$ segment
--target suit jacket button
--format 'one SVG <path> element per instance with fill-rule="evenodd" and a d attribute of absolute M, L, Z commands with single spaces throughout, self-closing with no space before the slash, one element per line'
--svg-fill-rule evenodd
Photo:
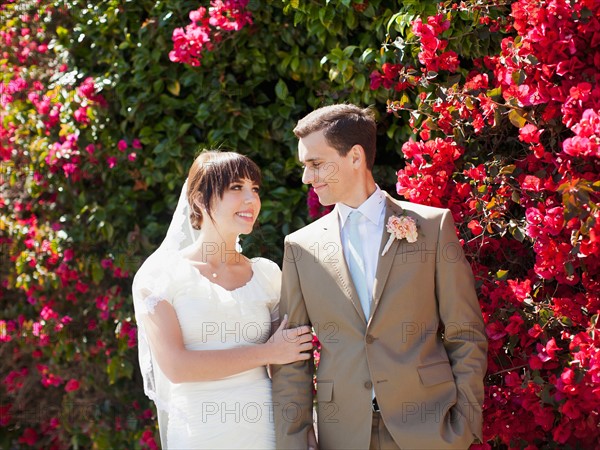
<path fill-rule="evenodd" d="M 368 381 L 364 383 L 364 387 L 367 389 L 372 389 L 373 385 L 374 384 L 370 381 Z"/>
<path fill-rule="evenodd" d="M 375 340 L 375 339 L 371 334 L 367 334 L 366 339 L 366 343 L 368 344 L 372 344 Z"/>

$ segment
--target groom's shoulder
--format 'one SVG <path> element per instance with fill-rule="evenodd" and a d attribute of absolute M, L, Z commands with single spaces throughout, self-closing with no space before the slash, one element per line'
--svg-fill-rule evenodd
<path fill-rule="evenodd" d="M 404 210 L 426 218 L 437 218 L 443 216 L 449 209 L 443 208 L 430 206 L 404 201 L 395 200 L 395 204 L 396 203 Z"/>
<path fill-rule="evenodd" d="M 444 214 L 448 212 L 449 210 L 445 208 L 429 206 L 415 203 L 407 201 L 401 200 L 396 199 L 386 192 L 388 200 L 399 206 L 403 210 L 414 215 L 424 219 L 437 219 L 441 218 Z"/>
<path fill-rule="evenodd" d="M 314 242 L 315 235 L 319 234 L 326 230 L 328 227 L 333 225 L 332 221 L 336 219 L 332 214 L 336 214 L 335 209 L 318 219 L 293 232 L 286 236 L 286 242 L 302 242 L 308 239 Z"/>

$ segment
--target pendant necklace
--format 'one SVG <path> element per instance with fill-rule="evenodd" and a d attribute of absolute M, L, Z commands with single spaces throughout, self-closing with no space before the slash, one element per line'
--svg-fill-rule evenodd
<path fill-rule="evenodd" d="M 216 279 L 218 277 L 218 273 L 223 267 L 223 265 L 222 265 L 215 270 L 211 272 L 211 275 L 213 279 Z"/>

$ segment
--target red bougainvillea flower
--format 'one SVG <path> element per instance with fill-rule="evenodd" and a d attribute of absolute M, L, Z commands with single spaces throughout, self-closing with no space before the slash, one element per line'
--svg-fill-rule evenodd
<path fill-rule="evenodd" d="M 310 217 L 315 219 L 324 216 L 332 210 L 332 206 L 324 206 L 320 204 L 318 197 L 311 185 L 309 188 L 307 199 L 308 211 Z"/>
<path fill-rule="evenodd" d="M 192 66 L 200 66 L 203 50 L 212 51 L 215 42 L 219 42 L 222 38 L 222 31 L 239 31 L 245 26 L 252 23 L 252 16 L 245 8 L 249 0 L 213 0 L 209 9 L 202 7 L 189 13 L 191 23 L 184 28 L 176 28 L 173 32 L 172 38 L 174 46 L 169 55 L 170 61 L 188 64 Z"/>
<path fill-rule="evenodd" d="M 23 432 L 23 433 L 19 439 L 19 443 L 25 444 L 33 447 L 38 442 L 39 438 L 38 434 L 37 433 L 33 428 L 26 428 Z"/>
<path fill-rule="evenodd" d="M 71 379 L 66 383 L 65 387 L 65 391 L 68 392 L 72 392 L 77 390 L 80 388 L 80 384 L 78 380 L 75 379 Z"/>
<path fill-rule="evenodd" d="M 540 143 L 540 136 L 543 130 L 539 129 L 533 124 L 528 124 L 523 127 L 519 129 L 519 139 L 526 143 Z"/>
<path fill-rule="evenodd" d="M 397 186 L 398 193 L 415 202 L 435 206 L 441 206 L 441 201 L 448 187 L 454 167 L 454 161 L 459 158 L 464 150 L 451 139 L 446 139 L 436 138 L 436 139 L 424 142 L 417 142 L 411 139 L 404 144 L 402 148 L 405 157 L 409 162 L 404 169 L 399 170 L 397 174 L 398 179 Z"/>
<path fill-rule="evenodd" d="M 246 25 L 248 24 L 252 24 L 252 15 L 244 9 L 248 5 L 248 0 L 212 0 L 209 12 L 210 17 L 209 22 L 213 27 L 228 31 L 238 31 Z"/>
<path fill-rule="evenodd" d="M 143 448 L 147 448 L 151 450 L 158 450 L 158 446 L 155 440 L 153 431 L 149 429 L 145 429 L 140 439 L 140 444 L 141 444 Z"/>
<path fill-rule="evenodd" d="M 597 111 L 588 108 L 582 115 L 581 121 L 575 125 L 572 129 L 575 135 L 565 140 L 563 144 L 563 151 L 567 154 L 572 156 L 600 158 L 600 116 Z"/>

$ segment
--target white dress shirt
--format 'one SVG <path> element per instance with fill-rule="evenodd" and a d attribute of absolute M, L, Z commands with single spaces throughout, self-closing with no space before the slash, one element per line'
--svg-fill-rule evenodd
<path fill-rule="evenodd" d="M 349 266 L 348 249 L 348 236 L 347 227 L 344 226 L 350 213 L 354 211 L 360 211 L 360 215 L 358 227 L 362 245 L 368 291 L 372 301 L 374 282 L 379 256 L 379 249 L 384 226 L 383 225 L 385 214 L 385 195 L 377 185 L 375 192 L 356 209 L 350 207 L 340 202 L 337 206 L 339 217 L 341 233 L 341 240 L 346 262 Z M 368 320 L 370 315 L 365 311 Z"/>

